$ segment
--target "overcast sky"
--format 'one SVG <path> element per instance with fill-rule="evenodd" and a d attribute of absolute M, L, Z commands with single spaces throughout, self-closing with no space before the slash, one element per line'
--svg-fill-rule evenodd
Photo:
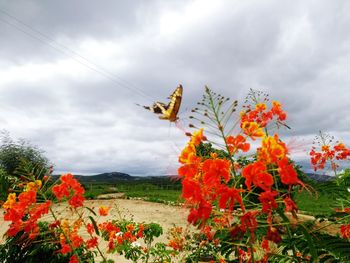
<path fill-rule="evenodd" d="M 306 163 L 307 151 L 315 134 L 320 130 L 331 133 L 349 145 L 350 141 L 350 89 L 350 1 L 303 1 L 236 1 L 230 0 L 224 1 L 163 1 L 94 1 L 78 0 L 72 1 L 0 0 L 0 117 L 1 129 L 8 130 L 13 138 L 25 138 L 45 151 L 48 158 L 54 163 L 57 172 L 69 171 L 80 174 L 90 174 L 114 171 L 126 172 L 132 175 L 175 174 L 177 166 L 177 156 L 187 140 L 182 131 L 134 104 L 148 105 L 157 100 L 164 101 L 180 82 L 184 87 L 184 97 L 180 115 L 183 125 L 189 124 L 186 119 L 189 111 L 202 96 L 204 84 L 232 99 L 243 99 L 251 88 L 268 92 L 271 98 L 281 101 L 289 115 L 288 123 L 293 129 L 283 133 L 285 139 L 292 147 L 292 155 L 302 163 Z"/>

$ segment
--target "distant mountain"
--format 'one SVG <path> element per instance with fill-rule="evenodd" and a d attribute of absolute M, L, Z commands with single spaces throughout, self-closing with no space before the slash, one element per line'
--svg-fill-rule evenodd
<path fill-rule="evenodd" d="M 124 173 L 116 172 L 108 172 L 110 173 L 105 173 L 94 175 L 74 175 L 74 177 L 78 179 L 81 183 L 87 182 L 109 182 L 122 181 L 126 181 L 137 180 L 139 177 L 132 176 L 128 174 Z M 54 175 L 56 178 L 56 176 L 59 177 L 59 175 Z"/>
<path fill-rule="evenodd" d="M 334 179 L 334 177 L 332 176 L 327 175 L 323 175 L 311 173 L 305 173 L 307 177 L 308 178 L 314 181 L 321 183 L 330 181 Z"/>

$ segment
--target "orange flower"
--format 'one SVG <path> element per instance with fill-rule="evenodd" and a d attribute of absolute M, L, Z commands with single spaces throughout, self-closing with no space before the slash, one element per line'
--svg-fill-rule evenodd
<path fill-rule="evenodd" d="M 350 224 L 346 225 L 341 225 L 340 227 L 340 231 L 343 238 L 350 238 Z"/>
<path fill-rule="evenodd" d="M 228 160 L 224 159 L 208 159 L 203 163 L 202 170 L 202 171 L 204 175 L 203 180 L 206 185 L 211 186 L 216 186 L 220 184 L 222 178 L 227 183 L 230 179 L 231 175 L 230 174 L 230 170 L 231 164 Z"/>
<path fill-rule="evenodd" d="M 285 210 L 287 212 L 298 211 L 298 209 L 295 203 L 291 198 L 287 196 L 288 197 L 284 198 L 284 202 L 286 207 Z"/>
<path fill-rule="evenodd" d="M 282 238 L 278 231 L 278 229 L 274 227 L 269 227 L 267 231 L 266 238 L 266 239 L 271 241 L 277 244 L 281 242 L 282 240 Z"/>
<path fill-rule="evenodd" d="M 16 193 L 10 193 L 7 198 L 7 201 L 3 204 L 3 208 L 5 209 L 9 209 L 9 208 L 13 207 L 13 206 L 16 202 Z"/>
<path fill-rule="evenodd" d="M 126 227 L 127 231 L 132 232 L 134 229 L 135 228 L 133 224 L 128 224 Z"/>
<path fill-rule="evenodd" d="M 201 199 L 202 201 L 202 193 L 200 183 L 189 178 L 185 178 L 182 182 L 182 197 L 191 203 L 191 202 L 195 203 L 200 202 Z"/>
<path fill-rule="evenodd" d="M 237 135 L 236 137 L 232 136 L 228 136 L 226 139 L 226 141 L 228 145 L 229 151 L 232 156 L 234 154 L 239 151 L 237 150 L 243 150 L 241 151 L 245 152 L 249 151 L 250 147 L 250 144 L 246 142 L 246 139 L 241 135 Z"/>
<path fill-rule="evenodd" d="M 276 114 L 279 121 L 283 121 L 286 120 L 287 116 L 287 115 L 282 109 L 282 107 L 280 103 L 276 101 L 272 101 L 272 107 L 271 111 L 275 116 Z"/>
<path fill-rule="evenodd" d="M 181 154 L 179 158 L 179 162 L 183 164 L 188 164 L 197 163 L 199 160 L 200 162 L 200 156 L 199 158 L 196 154 L 196 149 L 194 145 L 192 144 L 188 144 L 184 149 Z"/>
<path fill-rule="evenodd" d="M 203 134 L 203 128 L 200 129 L 200 130 L 193 132 L 193 135 L 192 133 L 190 144 L 194 144 L 192 145 L 197 146 L 202 143 L 203 140 L 206 140 L 206 138 Z"/>
<path fill-rule="evenodd" d="M 202 200 L 201 200 L 198 206 L 198 208 L 191 208 L 187 219 L 189 223 L 195 224 L 200 220 L 202 220 L 202 224 L 209 218 L 212 210 L 212 205 L 208 201 Z"/>
<path fill-rule="evenodd" d="M 72 255 L 69 261 L 69 263 L 79 263 L 79 261 L 77 255 L 73 255 L 73 257 Z"/>
<path fill-rule="evenodd" d="M 99 214 L 102 216 L 107 216 L 110 209 L 109 207 L 104 206 L 100 206 L 99 209 Z"/>
<path fill-rule="evenodd" d="M 242 175 L 245 179 L 245 183 L 249 191 L 250 189 L 251 191 L 251 186 L 252 182 L 255 186 L 259 187 L 265 191 L 271 190 L 270 189 L 274 182 L 272 175 L 268 174 L 266 170 L 266 166 L 261 162 L 255 162 L 246 166 L 242 169 Z"/>
<path fill-rule="evenodd" d="M 266 107 L 266 103 L 259 103 L 255 105 L 255 109 L 258 111 L 262 112 L 266 110 L 267 106 Z"/>
<path fill-rule="evenodd" d="M 232 210 L 234 207 L 236 201 L 239 204 L 243 211 L 245 210 L 244 207 L 244 206 L 240 193 L 244 191 L 242 189 L 230 188 L 226 186 L 222 186 L 220 190 L 219 208 L 224 209 L 228 208 L 228 209 Z"/>
<path fill-rule="evenodd" d="M 252 140 L 255 140 L 257 138 L 263 137 L 265 134 L 263 130 L 258 124 L 259 123 L 253 122 L 244 122 L 241 124 L 241 128 L 243 129 L 244 134 L 248 135 Z"/>
<path fill-rule="evenodd" d="M 86 245 L 88 249 L 90 249 L 95 247 L 99 244 L 98 243 L 97 237 L 94 237 L 86 241 Z"/>
<path fill-rule="evenodd" d="M 69 197 L 71 193 L 72 190 L 73 194 L 71 198 L 68 202 L 72 207 L 76 208 L 82 206 L 83 206 L 83 201 L 85 200 L 84 195 L 83 197 L 85 191 L 78 181 L 74 178 L 72 174 L 65 174 L 60 177 L 61 182 L 62 183 L 57 185 L 53 186 L 52 191 L 55 195 L 58 200 L 60 200 L 64 197 Z"/>
<path fill-rule="evenodd" d="M 240 229 L 245 232 L 245 231 L 249 230 L 253 239 L 254 239 L 254 233 L 257 228 L 258 224 L 256 217 L 258 213 L 258 211 L 250 211 L 246 213 L 241 217 L 241 225 Z"/>
<path fill-rule="evenodd" d="M 258 160 L 263 162 L 267 164 L 273 163 L 277 163 L 281 159 L 285 158 L 288 152 L 286 145 L 280 140 L 277 134 L 276 133 L 273 137 L 271 136 L 267 136 L 262 140 L 262 144 L 261 148 L 258 149 Z"/>
<path fill-rule="evenodd" d="M 289 162 L 288 158 L 283 158 L 282 160 L 278 161 L 278 170 L 281 178 L 281 182 L 284 184 L 290 185 L 299 184 L 303 185 L 303 184 L 298 178 L 298 176 L 292 164 L 289 164 Z"/>
<path fill-rule="evenodd" d="M 270 213 L 273 209 L 277 209 L 277 204 L 274 198 L 277 194 L 277 192 L 275 191 L 265 191 L 267 192 L 262 192 L 259 196 L 259 200 L 262 204 L 262 212 L 265 213 Z"/>
<path fill-rule="evenodd" d="M 42 184 L 42 181 L 40 180 L 34 180 L 36 181 L 27 183 L 25 191 L 37 191 L 41 188 Z"/>
<path fill-rule="evenodd" d="M 93 234 L 94 230 L 94 228 L 92 224 L 90 223 L 89 223 L 86 225 L 87 231 L 91 236 Z"/>

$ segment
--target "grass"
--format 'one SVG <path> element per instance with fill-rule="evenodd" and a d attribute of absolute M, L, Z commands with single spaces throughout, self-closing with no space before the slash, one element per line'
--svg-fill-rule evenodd
<path fill-rule="evenodd" d="M 123 181 L 115 183 L 105 183 L 101 182 L 95 183 L 85 183 L 84 186 L 86 190 L 85 197 L 89 199 L 95 199 L 98 195 L 112 193 L 124 193 L 127 198 L 133 199 L 133 198 L 146 200 L 153 202 L 172 204 L 178 204 L 184 202 L 181 198 L 181 186 L 180 182 L 173 182 L 168 180 L 160 181 L 141 180 L 139 181 Z M 301 213 L 313 215 L 321 215 L 325 216 L 330 214 L 338 204 L 335 196 L 329 191 L 317 191 L 317 194 L 313 193 L 312 195 L 306 191 L 294 194 L 294 199 Z"/>
<path fill-rule="evenodd" d="M 180 198 L 181 192 L 181 186 L 179 182 L 170 182 L 160 183 L 158 182 L 154 183 L 147 181 L 139 181 L 135 182 L 119 182 L 114 184 L 108 183 L 94 183 L 84 184 L 85 190 L 85 197 L 89 199 L 96 199 L 98 195 L 112 193 L 124 193 L 127 198 L 138 198 L 149 201 L 154 202 L 172 204 L 177 204 L 182 202 L 182 199 Z"/>
<path fill-rule="evenodd" d="M 304 191 L 303 192 L 295 194 L 294 198 L 299 210 L 303 213 L 305 213 L 313 215 L 328 215 L 333 211 L 336 206 L 337 208 L 337 203 L 336 198 L 332 195 L 321 192 L 320 192 L 316 195 L 317 194 L 310 195 L 308 192 Z"/>

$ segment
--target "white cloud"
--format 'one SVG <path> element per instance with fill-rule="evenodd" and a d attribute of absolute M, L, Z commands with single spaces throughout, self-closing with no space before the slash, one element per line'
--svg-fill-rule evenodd
<path fill-rule="evenodd" d="M 181 116 L 185 117 L 200 97 L 205 84 L 227 96 L 240 99 L 245 96 L 249 88 L 266 90 L 274 99 L 280 100 L 288 111 L 292 131 L 282 133 L 286 141 L 292 141 L 293 157 L 305 162 L 308 142 L 319 129 L 328 131 L 350 143 L 348 107 L 350 79 L 348 74 L 350 51 L 350 19 L 346 12 L 349 6 L 348 2 L 263 1 L 134 1 L 129 3 L 108 1 L 103 4 L 77 2 L 72 5 L 81 5 L 82 11 L 78 16 L 69 2 L 44 2 L 33 0 L 24 2 L 7 2 L 3 7 L 29 27 L 3 14 L 1 16 L 22 29 L 22 31 L 0 22 L 0 33 L 3 37 L 0 66 L 0 119 L 4 128 L 10 131 L 13 136 L 27 138 L 45 150 L 59 171 L 73 171 L 79 173 L 90 173 L 116 170 L 138 174 L 175 173 L 177 165 L 177 155 L 187 139 L 180 130 L 157 118 L 134 103 L 149 104 L 156 100 L 163 101 L 180 82 L 185 88 Z M 51 40 L 42 42 L 23 33 L 38 34 L 29 28 L 37 29 L 63 45 L 59 45 Z M 47 42 L 57 48 L 50 47 Z"/>

